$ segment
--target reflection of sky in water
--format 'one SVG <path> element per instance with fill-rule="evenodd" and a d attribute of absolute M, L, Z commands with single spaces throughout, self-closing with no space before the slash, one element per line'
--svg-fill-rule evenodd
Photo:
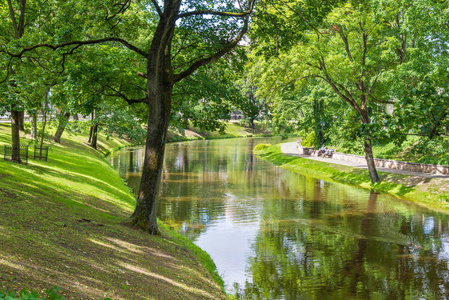
<path fill-rule="evenodd" d="M 431 234 L 434 228 L 434 219 L 433 217 L 429 217 L 425 219 L 424 228 L 424 233 L 427 234 Z"/>
<path fill-rule="evenodd" d="M 194 241 L 198 246 L 210 254 L 226 284 L 227 291 L 233 292 L 233 283 L 238 283 L 243 288 L 248 282 L 253 290 L 244 297 L 266 299 L 333 299 L 338 294 L 341 299 L 373 298 L 386 299 L 438 299 L 446 295 L 449 288 L 447 263 L 449 256 L 449 215 L 436 213 L 406 201 L 384 195 L 374 196 L 367 191 L 298 175 L 258 160 L 252 156 L 251 151 L 257 143 L 266 143 L 258 140 L 243 140 L 195 142 L 168 145 L 159 206 L 159 218 Z M 134 165 L 143 165 L 142 158 L 137 154 L 133 157 L 126 151 L 124 157 L 111 159 L 111 164 L 128 176 L 131 169 L 140 170 L 128 164 L 132 157 Z M 135 181 L 134 186 L 138 188 L 138 176 L 128 177 Z"/>
<path fill-rule="evenodd" d="M 207 230 L 199 236 L 194 243 L 208 253 L 213 253 L 214 262 L 220 274 L 227 285 L 226 287 L 229 291 L 232 283 L 236 282 L 243 286 L 247 279 L 245 272 L 247 268 L 247 258 L 255 254 L 251 247 L 257 233 L 258 229 L 257 225 L 236 226 L 230 218 L 223 217 L 214 222 L 213 226 L 207 227 Z"/>
<path fill-rule="evenodd" d="M 254 211 L 255 207 L 247 202 L 252 200 L 237 199 L 233 194 L 226 193 L 227 200 L 225 206 L 224 215 L 213 221 L 206 229 L 194 242 L 198 246 L 208 253 L 211 254 L 219 272 L 226 284 L 226 289 L 231 292 L 233 283 L 237 283 L 243 287 L 246 281 L 252 282 L 246 275 L 247 264 L 247 258 L 254 255 L 254 251 L 251 247 L 259 230 L 259 225 L 260 221 L 258 217 L 259 212 Z"/>

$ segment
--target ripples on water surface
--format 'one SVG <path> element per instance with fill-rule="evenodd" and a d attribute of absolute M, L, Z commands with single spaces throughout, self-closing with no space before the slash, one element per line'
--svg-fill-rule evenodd
<path fill-rule="evenodd" d="M 201 141 L 167 145 L 166 157 L 158 214 L 160 219 L 189 238 L 210 254 L 225 282 L 227 290 L 239 298 L 274 299 L 446 299 L 449 294 L 448 268 L 449 248 L 449 215 L 434 212 L 399 199 L 295 174 L 258 160 L 251 153 L 257 143 L 279 143 L 279 139 L 235 139 L 231 140 Z M 122 151 L 110 159 L 132 188 L 138 189 L 143 152 L 141 148 Z"/>

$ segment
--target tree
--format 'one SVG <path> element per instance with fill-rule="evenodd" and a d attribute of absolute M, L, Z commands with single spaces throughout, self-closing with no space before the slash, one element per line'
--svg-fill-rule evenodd
<path fill-rule="evenodd" d="M 142 97 L 137 99 L 130 98 L 120 89 L 112 89 L 112 93 L 130 103 L 146 103 L 148 107 L 148 121 L 144 165 L 136 208 L 127 224 L 144 229 L 152 234 L 159 233 L 156 218 L 156 205 L 163 161 L 167 130 L 170 119 L 172 103 L 172 95 L 175 84 L 192 75 L 198 68 L 216 61 L 236 47 L 249 28 L 249 20 L 255 0 L 228 2 L 203 2 L 175 0 L 158 1 L 153 0 L 151 10 L 146 19 L 140 19 L 136 21 L 144 24 L 139 28 L 128 28 L 127 18 L 133 17 L 128 11 L 133 9 L 137 13 L 150 10 L 150 6 L 145 3 L 127 1 L 117 10 L 113 4 L 110 11 L 100 10 L 89 23 L 96 21 L 103 26 L 96 26 L 100 33 L 95 36 L 96 32 L 90 28 L 82 34 L 57 37 L 65 41 L 56 45 L 51 42 L 36 44 L 23 48 L 17 52 L 11 49 L 1 50 L 13 58 L 19 59 L 31 51 L 44 51 L 41 49 L 49 49 L 66 51 L 62 58 L 62 64 L 68 54 L 73 54 L 80 46 L 113 43 L 127 48 L 135 53 L 144 64 L 145 68 L 144 72 L 139 72 L 139 76 L 146 79 L 146 90 Z M 126 37 L 137 33 L 145 34 L 151 38 L 133 38 L 139 42 L 139 46 L 133 45 L 132 38 L 127 41 Z M 129 29 L 124 32 L 119 31 L 121 23 L 125 24 L 122 28 Z M 84 37 L 84 40 L 73 40 L 74 36 Z M 63 9 L 71 9 L 68 5 Z M 142 32 L 142 28 L 150 31 Z M 146 52 L 141 47 L 148 48 Z"/>
<path fill-rule="evenodd" d="M 9 32 L 13 39 L 17 40 L 21 39 L 24 34 L 26 25 L 25 20 L 26 0 L 21 0 L 17 1 L 18 8 L 15 8 L 11 0 L 7 0 L 9 15 L 12 25 L 12 32 Z M 20 126 L 20 106 L 15 99 L 11 99 L 11 125 L 12 147 L 12 153 L 11 160 L 14 161 L 21 162 L 20 153 L 20 136 L 19 132 Z M 13 93 L 18 93 L 15 89 L 18 83 L 13 80 L 8 83 L 13 91 Z M 9 63 L 7 66 L 7 71 L 13 74 L 18 71 Z M 5 28 L 1 31 L 6 32 Z M 4 81 L 0 83 L 4 84 Z"/>
<path fill-rule="evenodd" d="M 55 85 L 57 80 L 61 73 L 53 70 L 54 61 L 49 57 L 45 51 L 37 52 L 27 52 L 25 56 L 16 57 L 8 55 L 8 51 L 16 50 L 30 44 L 35 44 L 45 40 L 52 28 L 52 23 L 48 16 L 52 8 L 53 2 L 42 3 L 35 1 L 18 0 L 16 1 L 9 0 L 0 4 L 0 64 L 1 68 L 0 75 L 0 97 L 5 100 L 4 105 L 8 106 L 11 113 L 12 146 L 13 150 L 11 160 L 20 162 L 20 141 L 19 130 L 23 130 L 24 110 L 29 110 L 32 117 L 32 136 L 36 131 L 36 112 L 41 109 L 42 100 L 50 87 Z"/>
<path fill-rule="evenodd" d="M 268 62 L 273 65 L 275 70 L 269 82 L 264 85 L 271 88 L 275 86 L 280 87 L 293 83 L 297 85 L 307 84 L 314 80 L 324 81 L 335 94 L 357 113 L 360 121 L 353 123 L 353 138 L 362 138 L 371 181 L 374 183 L 379 181 L 372 150 L 372 142 L 379 125 L 371 123 L 378 106 L 393 102 L 386 88 L 387 82 L 391 85 L 391 81 L 398 80 L 407 81 L 406 78 L 399 79 L 394 71 L 399 70 L 401 65 L 416 66 L 416 61 L 423 62 L 423 53 L 430 48 L 432 43 L 428 38 L 429 33 L 422 30 L 413 31 L 409 18 L 416 20 L 421 17 L 426 18 L 426 11 L 411 9 L 409 3 L 402 5 L 395 2 L 384 2 L 372 1 L 350 2 L 333 7 L 331 2 L 327 8 L 317 9 L 313 1 L 300 1 L 289 4 L 266 1 L 264 8 L 259 14 L 264 16 L 263 20 L 270 20 L 274 27 L 271 32 L 277 32 L 272 36 L 286 41 L 284 48 L 276 49 L 279 53 L 276 58 Z M 293 35 L 277 25 L 279 19 L 292 23 L 296 22 L 300 32 Z M 266 30 L 266 23 L 258 22 L 258 29 Z M 421 65 L 421 73 L 429 63 L 429 58 L 425 65 Z M 259 34 L 262 39 L 266 36 L 266 31 Z M 417 68 L 410 68 L 419 74 Z M 308 20 L 305 16 L 312 16 Z"/>
<path fill-rule="evenodd" d="M 130 219 L 129 223 L 145 229 L 151 233 L 157 233 L 156 208 L 158 189 L 163 162 L 165 142 L 170 116 L 172 92 L 174 84 L 191 75 L 200 67 L 213 62 L 230 51 L 236 46 L 248 29 L 249 17 L 255 1 L 249 1 L 245 10 L 237 12 L 230 6 L 226 7 L 232 12 L 215 11 L 190 3 L 182 3 L 188 7 L 185 13 L 180 12 L 182 0 L 176 1 L 164 1 L 163 9 L 154 2 L 160 18 L 158 25 L 153 37 L 147 62 L 147 72 L 148 94 L 147 99 L 149 107 L 148 126 L 143 173 L 136 208 Z M 196 58 L 188 60 L 188 66 L 179 72 L 174 72 L 171 48 L 177 20 L 180 20 L 182 25 L 191 26 L 199 22 L 206 26 L 204 31 L 218 30 L 210 28 L 214 22 L 222 21 L 222 17 L 240 18 L 243 22 L 240 32 L 233 39 L 229 33 L 224 36 L 225 40 L 221 42 L 225 46 L 219 46 L 215 43 L 220 43 L 218 37 L 211 38 L 207 41 L 213 46 L 213 52 L 202 58 Z M 203 18 L 205 16 L 219 16 L 210 20 Z"/>
<path fill-rule="evenodd" d="M 236 105 L 238 109 L 242 112 L 245 117 L 249 119 L 249 128 L 254 129 L 255 127 L 254 122 L 261 112 L 265 106 L 263 100 L 257 97 L 256 94 L 257 87 L 251 82 L 249 78 L 245 78 L 240 85 L 242 90 L 241 101 Z"/>
<path fill-rule="evenodd" d="M 427 137 L 431 140 L 436 137 L 444 135 L 449 124 L 449 72 L 446 70 L 437 70 L 425 77 L 423 81 L 410 91 L 408 95 L 398 100 L 395 104 L 392 116 L 387 117 L 391 124 L 394 124 L 392 128 L 403 128 L 403 131 L 414 134 Z"/>

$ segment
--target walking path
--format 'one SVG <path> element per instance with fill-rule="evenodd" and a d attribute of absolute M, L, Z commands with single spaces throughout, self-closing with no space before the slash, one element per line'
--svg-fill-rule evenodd
<path fill-rule="evenodd" d="M 296 142 L 290 143 L 285 143 L 281 145 L 281 151 L 285 154 L 323 162 L 342 165 L 358 168 L 367 169 L 367 164 L 361 164 L 345 161 L 335 160 L 331 158 L 319 157 L 301 154 L 296 147 Z M 449 175 L 432 174 L 430 173 L 414 172 L 403 170 L 394 169 L 378 167 L 376 169 L 381 172 L 385 172 L 402 174 L 406 175 L 415 176 L 426 178 L 440 178 L 449 179 Z"/>

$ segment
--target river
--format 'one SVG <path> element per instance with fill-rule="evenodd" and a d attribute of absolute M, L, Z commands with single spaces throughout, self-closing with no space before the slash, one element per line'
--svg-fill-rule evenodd
<path fill-rule="evenodd" d="M 257 139 L 247 138 L 174 143 L 167 145 L 158 210 L 159 218 L 210 254 L 224 280 L 228 292 L 243 299 L 447 299 L 449 292 L 449 215 L 433 211 L 404 200 L 344 185 L 295 174 L 258 159 L 251 152 L 258 143 L 280 143 L 278 138 Z M 143 158 L 143 148 L 123 149 L 109 158 L 110 162 L 134 190 L 138 189 Z"/>

